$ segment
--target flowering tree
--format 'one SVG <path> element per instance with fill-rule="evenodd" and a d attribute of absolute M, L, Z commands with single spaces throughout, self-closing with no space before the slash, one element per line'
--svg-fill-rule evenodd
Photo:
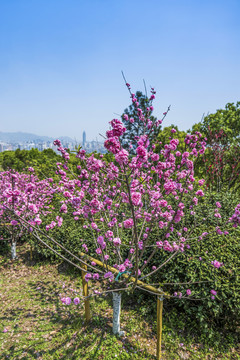
<path fill-rule="evenodd" d="M 203 222 L 202 209 L 204 194 L 204 179 L 196 179 L 194 175 L 194 161 L 204 154 L 206 143 L 200 132 L 185 137 L 186 151 L 178 151 L 179 140 L 172 137 L 157 154 L 156 149 L 158 144 L 156 139 L 149 139 L 156 131 L 162 121 L 149 122 L 148 113 L 144 115 L 134 95 L 130 90 L 130 86 L 127 82 L 127 87 L 130 91 L 133 105 L 136 109 L 140 121 L 149 131 L 138 137 L 134 154 L 123 148 L 122 139 L 126 129 L 121 121 L 114 118 L 110 123 L 111 128 L 107 131 L 104 145 L 107 150 L 114 155 L 114 161 L 108 162 L 104 161 L 103 156 L 94 154 L 88 156 L 84 150 L 80 150 L 76 156 L 79 160 L 78 172 L 75 178 L 69 170 L 69 154 L 61 145 L 60 141 L 56 139 L 55 144 L 62 155 L 64 163 L 58 165 L 58 173 L 61 177 L 60 185 L 60 191 L 63 195 L 60 210 L 61 216 L 67 213 L 71 213 L 76 221 L 91 232 L 91 238 L 82 240 L 82 247 L 86 253 L 101 260 L 103 267 L 100 272 L 96 262 L 92 261 L 90 266 L 91 270 L 85 276 L 86 281 L 92 280 L 96 285 L 95 294 L 99 293 L 98 285 L 101 280 L 101 290 L 106 284 L 113 292 L 114 311 L 113 332 L 120 332 L 119 316 L 121 297 L 120 289 L 134 289 L 139 286 L 139 280 L 149 281 L 159 271 L 179 254 L 186 252 L 189 246 L 209 235 L 208 230 L 193 238 L 192 233 L 199 225 L 197 219 Z M 214 215 L 212 220 L 215 225 L 215 230 L 219 235 L 227 236 L 231 221 L 236 227 L 239 223 L 239 204 L 236 208 L 234 214 L 230 219 L 226 218 L 221 213 L 221 202 L 216 202 Z M 217 268 L 224 266 L 219 259 L 213 259 L 209 265 Z M 191 297 L 191 289 L 187 289 L 185 294 L 175 293 L 171 296 L 186 297 Z M 209 296 L 214 300 L 217 294 L 215 289 L 209 289 Z M 163 262 L 159 261 L 159 253 L 169 254 Z M 110 266 L 118 270 L 117 276 L 110 268 Z M 191 225 L 186 227 L 186 218 Z M 173 137 L 176 130 L 172 129 Z M 205 218 L 211 214 L 204 214 Z M 125 120 L 130 121 L 126 115 Z M 155 94 L 154 88 L 151 93 Z"/>
<path fill-rule="evenodd" d="M 29 173 L 27 174 L 18 172 L 11 170 L 0 173 L 0 217 L 1 225 L 5 225 L 10 236 L 12 260 L 16 258 L 16 245 L 17 241 L 23 234 L 25 230 L 31 231 L 31 226 L 40 225 L 42 221 L 41 217 L 47 215 L 51 212 L 50 205 L 53 195 L 56 190 L 51 184 L 51 179 L 39 180 L 34 174 L 34 169 L 29 167 Z"/>
<path fill-rule="evenodd" d="M 115 159 L 109 162 L 104 159 L 104 155 L 95 154 L 87 155 L 84 150 L 78 151 L 76 157 L 78 161 L 77 169 L 73 173 L 68 152 L 57 139 L 55 143 L 62 155 L 63 162 L 57 164 L 56 172 L 60 177 L 60 181 L 53 186 L 52 179 L 40 181 L 34 176 L 30 168 L 30 174 L 20 174 L 12 172 L 1 173 L 1 205 L 0 214 L 2 221 L 11 221 L 14 229 L 30 228 L 38 239 L 43 232 L 40 227 L 43 215 L 47 221 L 45 236 L 54 241 L 50 236 L 52 228 L 62 225 L 65 217 L 71 215 L 91 236 L 81 241 L 81 248 L 87 256 L 83 259 L 90 269 L 85 276 L 86 281 L 91 280 L 95 286 L 95 296 L 105 291 L 111 291 L 113 295 L 114 310 L 113 329 L 114 333 L 120 333 L 119 317 L 121 300 L 121 290 L 141 288 L 143 282 L 154 282 L 154 276 L 180 253 L 187 253 L 188 248 L 209 235 L 209 229 L 195 236 L 198 225 L 203 223 L 205 219 L 211 216 L 207 208 L 203 211 L 205 190 L 204 179 L 196 179 L 194 172 L 194 162 L 204 154 L 206 143 L 200 132 L 185 137 L 185 150 L 178 149 L 179 140 L 174 137 L 176 130 L 172 128 L 169 143 L 163 146 L 151 135 L 156 133 L 162 121 L 149 122 L 148 113 L 144 114 L 130 89 L 130 85 L 126 84 L 131 94 L 131 99 L 141 122 L 148 130 L 137 138 L 136 148 L 132 154 L 122 146 L 122 138 L 127 130 L 119 119 L 113 119 L 110 123 L 110 129 L 106 132 L 105 147 Z M 221 236 L 228 236 L 228 227 L 240 225 L 240 204 L 236 206 L 230 219 L 221 213 L 221 203 L 216 201 L 212 222 L 215 232 Z M 52 221 L 48 220 L 50 211 L 49 205 L 54 194 L 60 197 L 59 212 Z M 185 293 L 178 292 L 168 295 L 182 298 L 191 298 L 191 289 L 187 288 Z M 224 266 L 221 260 L 212 258 L 208 265 L 217 269 Z M 217 295 L 216 290 L 209 288 L 209 296 L 214 300 Z M 75 256 L 75 260 L 82 260 Z M 102 267 L 98 266 L 100 260 Z M 99 261 L 93 261 L 96 257 Z"/>

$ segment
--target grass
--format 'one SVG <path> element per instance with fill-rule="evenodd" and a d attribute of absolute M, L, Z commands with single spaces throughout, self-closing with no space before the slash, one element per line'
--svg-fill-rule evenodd
<path fill-rule="evenodd" d="M 42 359 L 46 360 L 55 359 L 99 360 L 126 359 L 156 359 L 156 309 L 136 303 L 135 298 L 124 296 L 121 317 L 121 325 L 126 334 L 121 338 L 112 334 L 112 310 L 111 295 L 91 299 L 91 308 L 92 320 L 87 326 L 84 322 L 84 309 L 83 304 L 66 306 L 61 303 L 60 296 L 67 296 L 76 297 L 81 291 L 81 275 L 64 264 L 53 264 L 30 261 L 27 244 L 18 249 L 19 259 L 13 262 L 5 256 L 0 256 L 0 298 L 1 304 L 0 327 L 0 359 Z M 163 334 L 163 360 L 190 359 L 220 359 L 240 359 L 239 350 L 239 345 L 210 347 L 208 343 L 203 344 L 195 339 L 190 332 L 183 331 L 185 324 L 184 318 L 177 314 L 167 315 L 165 306 Z"/>

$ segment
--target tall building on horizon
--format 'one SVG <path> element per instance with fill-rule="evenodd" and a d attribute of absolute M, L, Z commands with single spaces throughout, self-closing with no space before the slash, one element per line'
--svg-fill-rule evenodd
<path fill-rule="evenodd" d="M 82 146 L 85 146 L 86 144 L 86 133 L 87 132 L 83 131 L 83 137 Z"/>

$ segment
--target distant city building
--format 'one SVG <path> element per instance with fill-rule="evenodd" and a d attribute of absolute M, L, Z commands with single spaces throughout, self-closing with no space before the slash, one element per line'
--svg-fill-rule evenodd
<path fill-rule="evenodd" d="M 86 143 L 86 133 L 87 132 L 83 131 L 83 137 L 82 146 L 85 147 Z"/>
<path fill-rule="evenodd" d="M 58 153 L 57 149 L 53 144 L 51 141 L 42 141 L 38 139 L 37 141 L 16 142 L 7 141 L 9 142 L 0 141 L 0 152 L 13 150 L 14 152 L 16 149 L 25 150 L 30 150 L 34 148 L 39 149 L 37 150 L 42 151 L 46 149 L 52 149 L 56 152 Z M 87 142 L 86 139 L 86 133 L 84 130 L 83 135 L 83 141 L 82 146 L 86 151 L 86 152 L 90 153 L 95 151 L 99 153 L 106 153 L 103 142 L 100 142 L 96 140 L 91 141 Z M 75 150 L 77 145 L 76 141 L 62 141 L 62 146 L 69 149 L 70 150 Z"/>

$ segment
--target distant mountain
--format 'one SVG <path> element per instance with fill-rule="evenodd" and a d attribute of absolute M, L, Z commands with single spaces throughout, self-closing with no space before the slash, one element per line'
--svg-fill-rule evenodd
<path fill-rule="evenodd" d="M 77 142 L 79 145 L 79 141 L 75 139 L 73 139 L 67 136 L 62 136 L 58 138 L 61 142 Z M 53 140 L 55 140 L 54 138 Z"/>
<path fill-rule="evenodd" d="M 34 134 L 22 132 L 1 132 L 0 130 L 0 141 L 8 143 L 21 143 L 32 142 L 36 142 L 40 143 L 49 141 L 52 142 L 56 139 L 46 136 L 41 136 Z M 65 136 L 58 138 L 62 141 L 67 142 L 73 142 L 76 141 L 69 137 Z"/>

